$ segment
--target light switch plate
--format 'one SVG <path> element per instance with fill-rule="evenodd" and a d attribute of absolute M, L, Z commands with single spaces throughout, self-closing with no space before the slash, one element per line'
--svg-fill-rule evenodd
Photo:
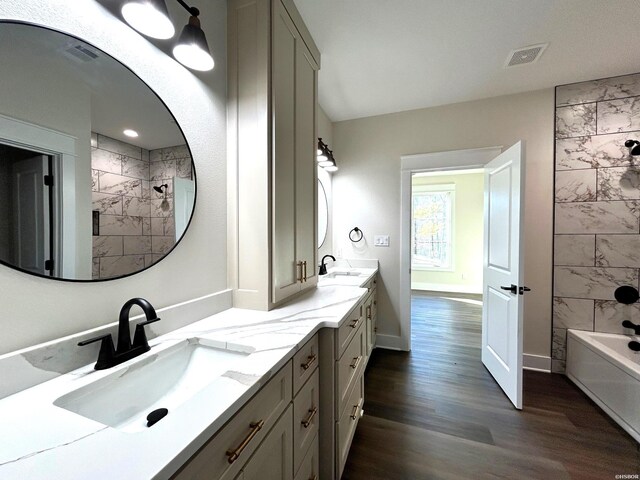
<path fill-rule="evenodd" d="M 389 235 L 375 235 L 374 238 L 374 246 L 381 247 L 388 247 L 389 245 Z"/>

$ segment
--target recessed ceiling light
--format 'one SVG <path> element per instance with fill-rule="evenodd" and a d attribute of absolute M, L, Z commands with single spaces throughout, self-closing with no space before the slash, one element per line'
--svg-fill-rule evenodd
<path fill-rule="evenodd" d="M 125 129 L 123 132 L 126 136 L 134 138 L 138 137 L 139 135 L 137 131 L 130 129 Z"/>

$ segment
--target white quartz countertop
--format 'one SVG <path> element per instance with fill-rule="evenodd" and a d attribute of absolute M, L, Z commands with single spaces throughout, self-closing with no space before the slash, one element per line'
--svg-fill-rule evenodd
<path fill-rule="evenodd" d="M 107 370 L 95 371 L 92 364 L 0 400 L 0 479 L 44 479 L 141 480 L 155 478 L 169 478 L 212 436 L 322 327 L 338 328 L 350 311 L 368 292 L 361 287 L 378 269 L 359 269 L 363 275 L 320 280 L 318 288 L 302 295 L 286 305 L 268 312 L 232 308 L 150 341 L 151 350 L 138 358 Z M 196 394 L 150 428 L 132 432 L 110 427 L 54 405 L 58 398 L 118 369 L 126 370 L 130 364 L 147 355 L 151 362 L 155 353 L 179 341 L 196 337 L 203 338 L 228 348 L 239 345 L 253 352 L 214 382 Z"/>

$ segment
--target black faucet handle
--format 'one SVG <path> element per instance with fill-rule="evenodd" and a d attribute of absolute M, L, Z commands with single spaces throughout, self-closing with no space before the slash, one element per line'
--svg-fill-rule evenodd
<path fill-rule="evenodd" d="M 98 359 L 93 369 L 100 370 L 111 367 L 116 354 L 111 334 L 106 334 L 79 342 L 77 346 L 84 346 L 101 340 L 101 345 L 99 350 Z"/>
<path fill-rule="evenodd" d="M 98 341 L 104 340 L 108 338 L 111 339 L 111 334 L 105 334 L 103 335 L 91 338 L 86 340 L 81 341 L 76 345 L 81 346 L 85 346 L 89 344 L 94 343 Z"/>
<path fill-rule="evenodd" d="M 161 319 L 157 317 L 155 318 L 146 320 L 137 324 L 135 329 L 133 343 L 133 347 L 142 349 L 142 351 L 146 351 L 150 350 L 150 346 L 148 345 L 148 341 L 146 337 L 146 333 L 144 327 L 146 325 L 156 322 Z"/>
<path fill-rule="evenodd" d="M 158 317 L 155 318 L 151 319 L 144 320 L 146 321 L 141 322 L 136 325 L 136 328 L 140 326 L 144 326 L 158 321 L 162 319 Z"/>

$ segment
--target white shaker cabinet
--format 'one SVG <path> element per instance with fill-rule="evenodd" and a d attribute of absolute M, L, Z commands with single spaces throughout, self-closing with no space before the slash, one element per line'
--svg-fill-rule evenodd
<path fill-rule="evenodd" d="M 317 72 L 319 68 L 319 53 L 292 0 L 230 0 L 228 25 L 229 73 L 228 109 L 230 202 L 229 211 L 229 270 L 234 293 L 234 306 L 242 308 L 268 309 L 303 290 L 317 284 L 317 207 L 316 202 L 317 176 L 315 159 L 317 139 Z"/>

